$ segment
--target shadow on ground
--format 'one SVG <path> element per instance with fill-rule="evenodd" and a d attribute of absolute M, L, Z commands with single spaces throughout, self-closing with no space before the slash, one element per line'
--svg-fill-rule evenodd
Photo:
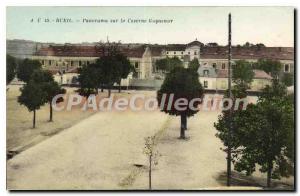
<path fill-rule="evenodd" d="M 280 180 L 272 180 L 272 186 L 271 188 L 267 188 L 266 185 L 266 179 L 262 177 L 247 176 L 244 174 L 234 171 L 232 171 L 232 176 L 231 185 L 234 186 L 239 186 L 248 187 L 246 186 L 253 187 L 258 187 L 263 189 L 264 190 L 294 190 L 294 188 L 293 184 L 291 184 L 279 181 Z M 216 180 L 221 184 L 219 185 L 226 186 L 227 179 L 227 175 L 226 172 L 221 172 L 216 176 Z"/>

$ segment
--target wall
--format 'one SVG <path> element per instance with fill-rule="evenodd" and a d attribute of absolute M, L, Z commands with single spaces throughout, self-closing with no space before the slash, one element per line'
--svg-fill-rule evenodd
<path fill-rule="evenodd" d="M 189 61 L 193 60 L 195 58 L 200 59 L 200 47 L 198 46 L 190 46 L 188 47 L 184 50 L 169 50 L 165 52 L 166 56 L 170 57 L 170 58 L 175 56 L 182 60 L 184 59 L 184 56 L 188 55 L 189 57 Z M 196 51 L 196 55 L 195 53 Z"/>
<path fill-rule="evenodd" d="M 136 79 L 132 78 L 134 79 L 130 79 L 130 86 L 140 88 L 146 88 L 155 89 L 159 89 L 163 82 L 163 80 L 149 79 Z"/>
<path fill-rule="evenodd" d="M 67 74 L 63 74 L 62 78 L 61 75 L 57 74 L 54 75 L 54 80 L 60 84 L 66 85 L 70 85 L 75 83 L 72 83 L 74 77 L 78 77 L 78 74 L 76 73 L 65 73 Z"/>
<path fill-rule="evenodd" d="M 148 46 L 145 50 L 145 51 L 141 60 L 142 68 L 142 77 L 139 79 L 144 79 L 151 78 L 152 76 L 152 57 L 151 52 Z"/>
<path fill-rule="evenodd" d="M 259 91 L 263 89 L 266 85 L 270 85 L 271 84 L 271 80 L 267 79 L 263 79 L 255 78 L 251 84 L 250 87 L 249 91 L 250 90 L 255 91 Z M 217 90 L 226 90 L 228 87 L 228 78 L 217 78 L 216 80 L 217 86 Z M 235 85 L 232 81 L 232 86 L 234 86 Z"/>
<path fill-rule="evenodd" d="M 214 62 L 216 65 L 216 69 L 223 69 L 222 63 L 223 64 L 225 65 L 225 69 L 228 69 L 228 60 L 226 59 L 200 59 L 200 64 L 202 65 L 209 66 L 213 67 Z M 288 73 L 294 73 L 294 61 L 292 60 L 280 60 L 281 64 L 282 62 L 281 74 L 284 73 L 284 65 L 287 64 L 290 66 L 290 69 Z M 249 62 L 253 62 L 253 63 L 257 62 L 257 59 L 242 59 Z M 238 60 L 242 60 L 240 59 L 232 59 L 232 63 L 233 63 Z"/>
<path fill-rule="evenodd" d="M 32 56 L 31 59 L 38 60 L 42 63 L 43 68 L 47 69 L 56 70 L 68 70 L 80 67 L 80 63 L 78 62 L 81 62 L 81 66 L 84 65 L 86 65 L 88 63 L 93 63 L 96 61 L 97 57 L 67 57 L 49 56 Z"/>
<path fill-rule="evenodd" d="M 215 90 L 216 88 L 216 84 L 217 84 L 216 82 L 216 78 L 206 77 L 199 77 L 199 81 L 201 84 L 203 88 L 204 88 L 204 81 L 207 81 L 207 88 L 205 88 L 206 89 L 210 89 Z"/>

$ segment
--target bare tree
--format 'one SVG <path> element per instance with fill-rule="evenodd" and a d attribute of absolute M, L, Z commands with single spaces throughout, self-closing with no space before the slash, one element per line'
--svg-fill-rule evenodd
<path fill-rule="evenodd" d="M 158 164 L 157 159 L 159 155 L 157 151 L 155 151 L 155 140 L 156 140 L 155 136 L 149 136 L 151 137 L 146 137 L 145 139 L 144 154 L 148 156 L 149 164 L 149 171 L 148 169 L 149 175 L 149 190 L 153 189 L 152 188 L 152 166 Z"/>

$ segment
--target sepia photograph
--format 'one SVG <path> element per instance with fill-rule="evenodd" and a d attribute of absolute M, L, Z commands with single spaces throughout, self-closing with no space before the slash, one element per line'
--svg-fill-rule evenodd
<path fill-rule="evenodd" d="M 102 191 L 296 191 L 296 113 L 295 109 L 296 57 L 296 8 L 291 6 L 176 6 L 22 6 L 6 6 L 6 189 L 10 191 L 39 190 L 62 191 L 94 190 Z"/>

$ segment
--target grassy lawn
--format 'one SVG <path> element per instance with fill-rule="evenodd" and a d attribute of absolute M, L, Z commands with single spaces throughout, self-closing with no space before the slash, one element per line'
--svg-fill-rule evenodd
<path fill-rule="evenodd" d="M 37 111 L 36 128 L 32 130 L 32 125 L 33 113 L 28 111 L 25 106 L 21 105 L 17 102 L 17 98 L 20 94 L 19 88 L 22 86 L 9 86 L 9 90 L 7 91 L 6 102 L 6 107 L 7 117 L 6 121 L 7 125 L 7 150 L 18 150 L 22 151 L 35 144 L 59 132 L 64 129 L 69 127 L 86 118 L 96 112 L 90 111 L 82 112 L 78 107 L 71 111 L 58 111 L 60 112 L 53 111 L 54 122 L 49 122 L 49 104 L 44 105 L 41 109 Z M 72 93 L 75 89 L 68 88 L 66 93 Z"/>

